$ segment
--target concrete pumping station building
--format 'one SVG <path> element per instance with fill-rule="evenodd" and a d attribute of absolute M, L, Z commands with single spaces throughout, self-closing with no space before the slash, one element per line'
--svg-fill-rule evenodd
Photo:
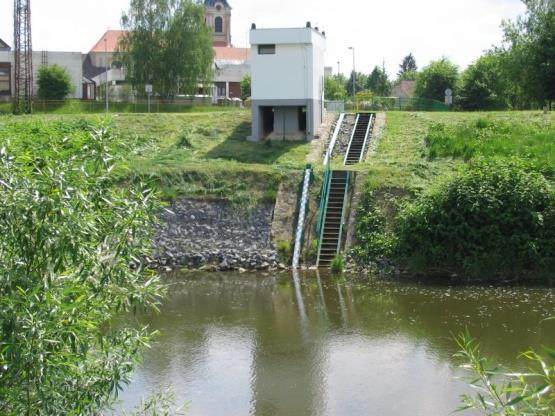
<path fill-rule="evenodd" d="M 254 23 L 250 32 L 252 88 L 252 135 L 249 139 L 253 141 L 270 140 L 313 140 L 322 122 L 324 110 L 324 55 L 326 47 L 325 32 L 321 32 L 308 22 L 304 28 L 287 28 L 257 29 Z"/>

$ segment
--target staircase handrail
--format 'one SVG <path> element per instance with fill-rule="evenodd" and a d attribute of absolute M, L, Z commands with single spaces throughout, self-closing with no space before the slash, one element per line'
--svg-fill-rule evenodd
<path fill-rule="evenodd" d="M 365 151 L 366 147 L 369 137 L 370 130 L 373 124 L 374 114 L 371 114 L 369 120 L 369 121 L 365 135 L 364 143 L 363 144 L 361 153 L 359 159 L 359 164 L 363 159 L 366 153 Z"/>
<path fill-rule="evenodd" d="M 337 139 L 339 133 L 345 117 L 345 113 L 341 113 L 340 115 L 336 126 L 331 140 L 324 158 L 324 163 L 322 164 L 327 165 L 328 161 L 332 158 L 333 152 Z"/>
<path fill-rule="evenodd" d="M 298 220 L 297 225 L 295 242 L 293 260 L 292 265 L 293 269 L 297 269 L 299 266 L 302 243 L 303 240 L 304 228 L 309 192 L 310 185 L 312 173 L 312 168 L 309 164 L 305 170 L 302 190 L 300 202 Z"/>
<path fill-rule="evenodd" d="M 340 255 L 343 238 L 343 233 L 346 223 L 345 225 L 346 220 L 345 215 L 347 206 L 349 191 L 350 184 L 350 180 L 352 172 L 348 171 L 347 170 L 345 190 L 342 209 L 340 227 L 336 255 Z"/>
<path fill-rule="evenodd" d="M 360 116 L 360 113 L 357 113 L 357 115 L 354 127 L 353 128 L 347 151 L 346 152 L 344 161 L 344 165 L 348 164 L 347 163 L 347 159 L 353 142 L 353 140 L 356 130 L 357 129 Z"/>

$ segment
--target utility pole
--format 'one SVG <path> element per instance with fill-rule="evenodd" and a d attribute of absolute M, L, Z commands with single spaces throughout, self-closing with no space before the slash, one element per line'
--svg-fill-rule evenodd
<path fill-rule="evenodd" d="M 337 61 L 338 69 L 338 75 L 342 74 L 341 73 L 340 68 L 340 61 Z"/>
<path fill-rule="evenodd" d="M 355 47 L 353 46 L 348 48 L 350 49 L 348 50 L 352 50 L 353 56 L 353 74 L 352 72 L 353 78 L 353 89 L 352 87 L 353 95 L 353 99 L 355 99 L 356 95 L 356 75 L 355 56 Z"/>
<path fill-rule="evenodd" d="M 13 110 L 13 114 L 28 114 L 32 112 L 33 87 L 32 43 L 31 26 L 31 11 L 30 0 L 14 0 L 14 85 Z"/>

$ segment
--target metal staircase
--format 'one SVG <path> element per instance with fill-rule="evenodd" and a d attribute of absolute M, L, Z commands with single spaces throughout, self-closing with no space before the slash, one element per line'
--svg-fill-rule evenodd
<path fill-rule="evenodd" d="M 343 236 L 343 229 L 349 188 L 350 172 L 346 171 L 329 171 L 325 180 L 323 196 L 327 193 L 327 198 L 323 199 L 323 207 L 321 204 L 321 214 L 318 227 L 320 237 L 317 264 L 318 267 L 329 267 L 334 258 L 340 253 Z"/>
<path fill-rule="evenodd" d="M 361 162 L 364 157 L 370 133 L 374 120 L 374 114 L 366 113 L 359 113 L 357 116 L 356 123 L 354 128 L 352 134 L 348 149 L 345 156 L 344 165 L 352 165 Z"/>

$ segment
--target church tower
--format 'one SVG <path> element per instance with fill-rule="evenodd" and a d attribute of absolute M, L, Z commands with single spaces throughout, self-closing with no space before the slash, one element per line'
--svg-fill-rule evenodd
<path fill-rule="evenodd" d="M 226 0 L 204 0 L 205 12 L 205 20 L 207 25 L 212 29 L 213 35 L 213 46 L 227 47 L 231 46 L 231 8 Z"/>

